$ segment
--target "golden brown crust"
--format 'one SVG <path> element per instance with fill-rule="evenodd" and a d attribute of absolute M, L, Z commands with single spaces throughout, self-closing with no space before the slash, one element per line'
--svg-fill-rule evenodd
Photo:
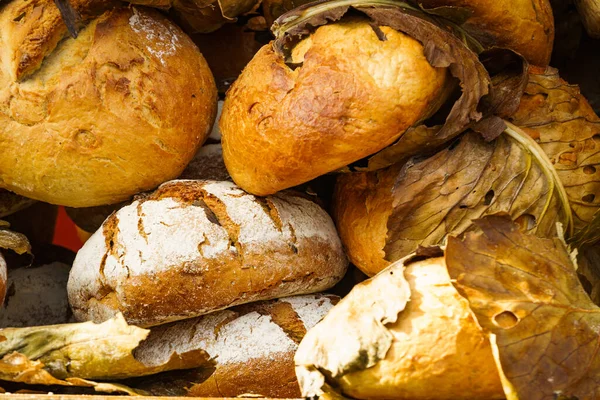
<path fill-rule="evenodd" d="M 293 352 L 277 354 L 270 359 L 254 359 L 244 363 L 222 365 L 205 381 L 190 388 L 188 395 L 196 397 L 233 397 L 245 394 L 252 394 L 275 398 L 300 398 L 300 393 L 294 367 Z"/>
<path fill-rule="evenodd" d="M 174 181 L 165 184 L 150 196 L 136 201 L 111 216 L 78 253 L 69 281 L 69 298 L 76 317 L 81 320 L 101 321 L 118 312 L 122 313 L 129 322 L 144 326 L 150 326 L 205 314 L 239 304 L 291 295 L 317 292 L 328 289 L 343 277 L 348 263 L 330 217 L 318 205 L 293 193 L 283 193 L 263 199 L 249 195 L 229 182 L 193 181 Z"/>
<path fill-rule="evenodd" d="M 340 174 L 337 179 L 333 199 L 333 216 L 341 239 L 350 261 L 368 276 L 373 276 L 391 264 L 385 258 L 384 248 L 386 244 L 388 219 L 392 211 L 392 190 L 402 164 L 396 164 L 388 168 L 374 172 Z"/>
<path fill-rule="evenodd" d="M 51 203 L 80 207 L 116 203 L 177 176 L 191 159 L 211 128 L 216 112 L 216 88 L 208 66 L 197 48 L 182 31 L 154 10 L 116 8 L 91 21 L 80 33 L 78 39 L 65 38 L 65 29 L 51 0 L 36 0 L 37 7 L 28 8 L 31 2 L 16 0 L 4 7 L 0 15 L 0 57 L 3 67 L 0 72 L 0 155 L 1 186 L 22 195 Z"/>
<path fill-rule="evenodd" d="M 323 26 L 296 47 L 295 60 L 303 64 L 294 70 L 290 69 L 269 45 L 262 48 L 248 65 L 227 94 L 220 123 L 223 140 L 223 153 L 226 165 L 234 181 L 247 191 L 259 195 L 267 195 L 305 182 L 371 154 L 392 143 L 410 126 L 431 112 L 443 91 L 447 80 L 446 70 L 431 67 L 425 58 L 421 44 L 411 38 L 388 27 L 380 27 L 387 37 L 387 41 L 380 41 L 371 26 L 363 20 L 352 20 Z"/>
<path fill-rule="evenodd" d="M 467 7 L 473 11 L 473 15 L 465 24 L 467 28 L 482 33 L 475 36 L 488 45 L 493 45 L 510 48 L 521 54 L 531 63 L 542 66 L 548 65 L 552 51 L 554 36 L 554 21 L 551 6 L 549 0 L 423 0 L 419 2 L 428 9 L 443 6 L 450 6 Z"/>

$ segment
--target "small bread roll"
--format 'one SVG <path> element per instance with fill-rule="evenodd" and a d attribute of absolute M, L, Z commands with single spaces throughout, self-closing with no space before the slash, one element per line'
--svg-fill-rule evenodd
<path fill-rule="evenodd" d="M 295 356 L 296 369 L 304 397 L 310 397 L 320 390 L 316 377 L 320 374 L 340 389 L 343 394 L 355 399 L 438 400 L 483 400 L 504 399 L 505 397 L 487 333 L 478 325 L 467 300 L 460 296 L 452 284 L 443 258 L 430 258 L 421 261 L 415 260 L 404 265 L 402 261 L 396 262 L 376 276 L 358 285 L 318 324 L 306 334 Z"/>
<path fill-rule="evenodd" d="M 393 143 L 411 126 L 436 111 L 443 102 L 448 88 L 453 87 L 446 68 L 434 68 L 427 62 L 422 44 L 410 36 L 385 26 L 379 27 L 386 37 L 385 41 L 380 40 L 376 32 L 366 19 L 352 19 L 321 26 L 293 49 L 293 63 L 302 65 L 293 71 L 285 62 L 282 55 L 275 52 L 272 44 L 266 45 L 257 53 L 230 89 L 224 103 L 220 124 L 225 164 L 235 182 L 246 191 L 258 195 L 266 195 L 301 184 L 372 154 Z"/>
<path fill-rule="evenodd" d="M 212 127 L 216 112 L 217 94 L 214 80 L 207 64 L 196 46 L 181 30 L 158 12 L 142 8 L 111 8 L 98 17 L 89 19 L 76 40 L 69 37 L 53 0 L 28 1 L 16 0 L 8 3 L 0 11 L 0 103 L 0 186 L 29 198 L 72 207 L 84 207 L 116 203 L 127 199 L 137 193 L 157 187 L 160 183 L 178 176 L 192 158 Z M 84 8 L 86 1 L 78 0 L 77 9 Z"/>
<path fill-rule="evenodd" d="M 315 203 L 294 192 L 281 193 L 267 198 L 258 198 L 246 193 L 230 182 L 206 181 L 170 181 L 147 197 L 139 199 L 110 216 L 78 253 L 71 272 L 68 287 L 70 303 L 77 320 L 104 321 L 120 311 L 129 323 L 144 326 L 151 326 L 198 316 L 239 304 L 285 296 L 318 292 L 328 289 L 343 277 L 348 263 L 330 216 Z"/>
<path fill-rule="evenodd" d="M 336 296 L 316 294 L 283 298 L 275 301 L 259 302 L 232 308 L 189 320 L 177 322 L 153 328 L 149 336 L 135 352 L 136 358 L 148 365 L 167 362 L 174 352 L 181 354 L 188 351 L 199 349 L 206 351 L 215 364 L 205 371 L 213 370 L 209 374 L 202 370 L 203 379 L 195 376 L 191 382 L 184 381 L 186 372 L 178 371 L 176 379 L 153 377 L 145 380 L 142 389 L 149 391 L 154 395 L 166 395 L 184 389 L 184 395 L 198 397 L 233 397 L 248 394 L 277 398 L 297 398 L 301 396 L 295 374 L 293 357 L 303 336 L 340 300 Z"/>

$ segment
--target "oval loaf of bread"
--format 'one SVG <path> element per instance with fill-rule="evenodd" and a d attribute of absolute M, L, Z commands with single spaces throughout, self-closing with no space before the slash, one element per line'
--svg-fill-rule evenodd
<path fill-rule="evenodd" d="M 295 375 L 293 358 L 299 343 L 309 329 L 318 323 L 339 300 L 337 296 L 320 294 L 289 297 L 273 301 L 258 302 L 240 306 L 192 319 L 173 323 L 153 328 L 150 335 L 135 352 L 136 358 L 148 365 L 165 362 L 175 353 L 181 354 L 192 350 L 203 349 L 214 362 L 212 367 L 194 371 L 177 371 L 161 377 L 145 378 L 141 388 L 155 395 L 171 394 L 204 397 L 233 397 L 245 394 L 252 394 L 278 398 L 300 398 L 299 386 Z"/>
<path fill-rule="evenodd" d="M 264 198 L 249 195 L 231 182 L 179 180 L 165 183 L 151 195 L 139 199 L 110 216 L 78 253 L 70 275 L 68 287 L 70 304 L 78 320 L 104 321 L 120 311 L 128 322 L 143 326 L 151 326 L 197 316 L 240 304 L 292 295 L 318 292 L 328 289 L 341 279 L 346 271 L 347 261 L 334 225 L 328 214 L 315 203 L 294 192 L 286 192 Z"/>
<path fill-rule="evenodd" d="M 214 122 L 217 106 L 216 86 L 208 65 L 196 46 L 180 29 L 157 11 L 145 8 L 116 6 L 105 1 L 73 0 L 69 2 L 81 17 L 82 28 L 76 39 L 69 37 L 57 7 L 52 0 L 16 0 L 6 3 L 0 11 L 0 142 L 0 186 L 26 197 L 50 203 L 74 207 L 88 207 L 121 202 L 140 192 L 153 189 L 180 174 L 208 135 Z"/>

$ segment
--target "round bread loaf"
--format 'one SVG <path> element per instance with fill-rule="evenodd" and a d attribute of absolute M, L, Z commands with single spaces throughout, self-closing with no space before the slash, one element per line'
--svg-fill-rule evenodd
<path fill-rule="evenodd" d="M 343 394 L 355 399 L 442 400 L 481 400 L 504 399 L 505 397 L 487 333 L 478 325 L 467 300 L 461 297 L 452 284 L 443 258 L 433 258 L 395 263 L 374 277 L 356 286 L 323 320 L 307 333 L 300 345 L 295 357 L 303 397 L 312 397 L 315 383 L 315 374 L 323 374 L 340 389 Z"/>
<path fill-rule="evenodd" d="M 173 394 L 200 397 L 233 397 L 248 394 L 277 398 L 299 398 L 300 392 L 294 369 L 294 354 L 302 338 L 339 300 L 337 296 L 316 294 L 284 298 L 274 301 L 258 302 L 232 308 L 189 320 L 177 322 L 153 328 L 149 336 L 135 351 L 136 358 L 145 364 L 150 365 L 167 362 L 174 353 L 182 354 L 189 351 L 200 349 L 206 351 L 214 363 L 211 367 L 189 372 L 183 371 L 145 379 L 135 386 L 157 395 Z"/>
<path fill-rule="evenodd" d="M 337 232 L 328 214 L 315 203 L 293 192 L 278 194 L 264 199 L 249 195 L 230 182 L 206 181 L 172 181 L 164 184 L 151 195 L 137 200 L 110 216 L 78 253 L 71 272 L 68 287 L 70 303 L 77 320 L 102 321 L 121 311 L 128 322 L 143 326 L 150 326 L 198 316 L 235 305 L 285 296 L 323 291 L 331 287 L 343 277 L 348 265 Z"/>
<path fill-rule="evenodd" d="M 216 111 L 217 94 L 214 81 L 207 64 L 195 45 L 182 31 L 158 12 L 141 8 L 113 8 L 96 18 L 91 18 L 75 40 L 69 36 L 52 0 L 29 1 L 15 0 L 4 6 L 0 12 L 0 112 L 0 186 L 27 197 L 55 204 L 82 207 L 115 203 L 129 198 L 136 193 L 154 188 L 164 181 L 177 177 L 192 158 L 212 127 Z"/>
<path fill-rule="evenodd" d="M 8 293 L 2 307 L 0 309 L 0 328 L 51 325 L 75 322 L 69 306 L 67 292 L 67 282 L 69 274 L 70 266 L 61 262 L 54 262 L 40 267 L 11 269 L 8 279 Z"/>
<path fill-rule="evenodd" d="M 425 58 L 423 46 L 416 40 L 405 34 L 385 26 L 378 27 L 387 40 L 382 41 L 373 27 L 366 19 L 353 19 L 322 26 L 294 47 L 291 63 L 302 66 L 292 70 L 281 55 L 275 52 L 272 44 L 264 46 L 246 67 L 229 91 L 224 103 L 220 124 L 225 164 L 234 181 L 246 191 L 259 195 L 267 195 L 308 181 L 374 153 L 391 144 L 410 126 L 434 112 L 444 100 L 451 81 L 446 68 L 433 68 Z"/>

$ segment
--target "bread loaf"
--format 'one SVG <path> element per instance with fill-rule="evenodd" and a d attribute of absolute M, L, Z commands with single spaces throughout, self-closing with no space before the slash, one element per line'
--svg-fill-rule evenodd
<path fill-rule="evenodd" d="M 164 377 L 152 377 L 135 386 L 157 395 L 175 394 L 200 397 L 234 397 L 245 394 L 251 394 L 277 398 L 296 398 L 300 396 L 299 387 L 295 376 L 293 357 L 298 345 L 304 334 L 326 315 L 339 299 L 335 296 L 317 294 L 284 298 L 274 301 L 251 303 L 192 319 L 173 323 L 153 328 L 149 336 L 135 352 L 136 359 L 148 364 L 167 361 L 173 352 L 180 354 L 195 349 L 203 349 L 215 364 L 200 371 L 194 371 L 190 381 L 180 382 L 186 378 L 186 371 L 178 371 L 175 379 L 170 378 L 176 374 L 171 373 Z"/>
<path fill-rule="evenodd" d="M 110 216 L 78 253 L 71 272 L 68 287 L 70 303 L 77 320 L 103 321 L 120 311 L 131 324 L 150 326 L 197 316 L 240 304 L 292 295 L 318 292 L 328 289 L 343 277 L 348 264 L 332 221 L 325 211 L 311 201 L 293 192 L 282 193 L 266 198 L 258 198 L 246 193 L 230 182 L 204 181 L 172 181 L 164 184 L 151 195 L 137 200 Z"/>
<path fill-rule="evenodd" d="M 89 20 L 76 39 L 69 37 L 52 0 L 29 1 L 15 0 L 3 7 L 0 12 L 0 116 L 0 186 L 27 197 L 55 204 L 79 207 L 116 203 L 127 199 L 138 192 L 151 189 L 181 173 L 211 129 L 216 111 L 216 87 L 208 66 L 196 46 L 181 30 L 156 11 L 139 8 L 113 8 Z M 75 8 L 100 7 L 105 3 L 76 1 Z"/>
<path fill-rule="evenodd" d="M 272 44 L 264 46 L 247 66 L 228 92 L 220 121 L 224 160 L 234 181 L 245 190 L 258 195 L 267 195 L 308 181 L 374 153 L 394 142 L 407 128 L 436 110 L 450 82 L 446 68 L 434 68 L 426 60 L 422 44 L 405 34 L 385 26 L 380 27 L 387 40 L 380 40 L 376 31 L 367 20 L 351 20 L 322 26 L 295 47 L 290 62 L 301 67 L 294 70 L 287 65 L 282 55 L 275 52 Z"/>
<path fill-rule="evenodd" d="M 304 337 L 295 356 L 298 377 L 303 397 L 312 397 L 319 394 L 325 379 L 345 395 L 357 399 L 440 400 L 488 400 L 505 398 L 487 333 L 478 324 L 466 300 L 457 291 L 452 284 L 443 258 L 428 258 L 424 260 L 420 257 L 396 262 L 371 279 L 359 284 Z"/>
<path fill-rule="evenodd" d="M 70 266 L 60 262 L 55 262 L 38 267 L 11 269 L 8 279 L 8 293 L 2 307 L 0 309 L 0 328 L 51 325 L 75 322 L 69 306 L 67 292 L 67 283 Z"/>

